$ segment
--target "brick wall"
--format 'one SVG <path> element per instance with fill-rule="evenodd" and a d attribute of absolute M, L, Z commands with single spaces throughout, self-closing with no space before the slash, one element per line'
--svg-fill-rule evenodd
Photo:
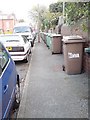
<path fill-rule="evenodd" d="M 11 33 L 13 32 L 13 28 L 15 23 L 15 20 L 13 19 L 0 19 L 0 28 L 3 29 L 3 32 L 6 33 L 8 29 Z"/>
<path fill-rule="evenodd" d="M 84 52 L 83 57 L 83 70 L 88 73 L 90 74 L 90 55 L 88 55 L 88 54 Z M 84 50 L 86 47 L 90 47 L 90 41 L 87 41 L 84 45 Z"/>
<path fill-rule="evenodd" d="M 83 63 L 84 67 L 84 71 L 88 73 L 90 73 L 90 57 L 87 53 L 85 56 L 84 54 L 84 65 Z"/>

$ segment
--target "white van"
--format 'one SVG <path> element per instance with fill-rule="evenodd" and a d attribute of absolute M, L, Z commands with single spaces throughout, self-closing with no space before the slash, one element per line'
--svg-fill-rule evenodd
<path fill-rule="evenodd" d="M 32 48 L 34 44 L 34 40 L 33 31 L 31 27 L 31 26 L 26 23 L 22 22 L 23 23 L 18 23 L 14 26 L 13 31 L 14 34 L 20 34 L 26 36 L 29 41 L 31 42 L 31 44 Z"/>

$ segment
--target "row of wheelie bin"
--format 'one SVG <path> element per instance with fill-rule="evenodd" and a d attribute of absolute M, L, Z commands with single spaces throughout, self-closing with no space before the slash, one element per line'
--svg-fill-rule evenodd
<path fill-rule="evenodd" d="M 62 51 L 60 50 L 62 50 L 61 46 L 62 48 L 61 43 L 62 45 L 61 41 L 62 43 L 62 38 L 61 34 L 49 33 L 41 33 L 41 36 L 43 40 L 47 47 L 51 50 L 52 54 L 57 53 L 61 53 Z"/>
<path fill-rule="evenodd" d="M 43 33 L 40 35 L 44 37 L 42 38 L 44 41 L 47 47 L 51 50 L 52 54 L 57 53 L 62 53 L 63 50 L 64 59 L 64 63 L 65 71 L 67 74 L 80 74 L 82 71 L 82 65 L 83 49 L 83 42 L 84 44 L 85 40 L 83 40 L 81 36 L 75 35 L 67 36 L 63 36 L 60 34 L 47 33 Z"/>

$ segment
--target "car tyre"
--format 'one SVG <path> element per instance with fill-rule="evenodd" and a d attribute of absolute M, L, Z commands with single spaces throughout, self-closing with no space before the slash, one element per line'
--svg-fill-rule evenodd
<path fill-rule="evenodd" d="M 31 54 L 32 53 L 30 49 L 29 54 Z"/>
<path fill-rule="evenodd" d="M 29 56 L 28 54 L 24 61 L 26 64 L 29 60 Z"/>
<path fill-rule="evenodd" d="M 31 42 L 31 47 L 33 47 L 33 42 Z"/>
<path fill-rule="evenodd" d="M 17 75 L 17 81 L 15 91 L 15 99 L 13 109 L 14 110 L 19 108 L 21 96 L 20 98 L 20 84 L 19 75 Z"/>

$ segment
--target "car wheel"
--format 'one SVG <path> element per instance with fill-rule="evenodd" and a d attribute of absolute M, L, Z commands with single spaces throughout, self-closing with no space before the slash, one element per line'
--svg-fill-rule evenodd
<path fill-rule="evenodd" d="M 24 61 L 26 64 L 29 60 L 29 56 L 28 54 Z"/>
<path fill-rule="evenodd" d="M 33 47 L 33 42 L 31 42 L 31 47 Z"/>
<path fill-rule="evenodd" d="M 21 96 L 20 98 L 20 88 L 19 75 L 17 75 L 17 81 L 15 91 L 15 99 L 13 109 L 14 110 L 19 108 Z"/>
<path fill-rule="evenodd" d="M 32 53 L 30 49 L 29 54 L 31 54 Z"/>

